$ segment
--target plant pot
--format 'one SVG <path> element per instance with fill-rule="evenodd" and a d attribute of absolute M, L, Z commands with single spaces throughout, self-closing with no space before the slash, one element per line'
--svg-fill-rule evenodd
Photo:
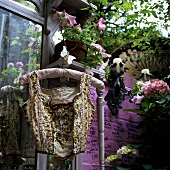
<path fill-rule="evenodd" d="M 52 59 L 51 57 L 50 63 L 51 63 L 58 60 L 61 57 L 60 54 L 63 49 L 63 46 L 67 46 L 66 47 L 70 55 L 72 55 L 76 57 L 75 61 L 80 62 L 80 60 L 86 56 L 87 52 L 87 45 L 84 43 L 76 41 L 66 40 L 67 41 L 62 41 L 55 46 L 55 55 L 54 55 Z"/>

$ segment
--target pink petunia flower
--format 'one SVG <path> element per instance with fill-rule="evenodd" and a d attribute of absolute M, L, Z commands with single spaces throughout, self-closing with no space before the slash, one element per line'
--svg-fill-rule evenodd
<path fill-rule="evenodd" d="M 103 53 L 101 53 L 104 58 L 110 58 L 111 56 L 111 54 Z"/>
<path fill-rule="evenodd" d="M 103 32 L 104 29 L 105 31 L 106 25 L 104 24 L 105 20 L 102 18 L 101 17 L 98 21 L 98 29 L 100 30 L 100 34 L 104 33 Z"/>
<path fill-rule="evenodd" d="M 63 16 L 63 12 L 58 11 L 57 10 L 53 16 L 53 19 L 55 19 L 61 16 L 62 14 Z"/>
<path fill-rule="evenodd" d="M 102 63 L 101 65 L 96 67 L 97 70 L 104 71 L 104 69 L 108 66 L 109 60 L 109 58 L 107 61 Z"/>
<path fill-rule="evenodd" d="M 105 53 L 106 50 L 99 44 L 91 43 L 90 46 L 92 46 L 98 49 L 99 49 L 100 53 Z"/>
<path fill-rule="evenodd" d="M 144 95 L 140 96 L 141 95 L 136 95 L 135 97 L 134 95 L 131 101 L 135 104 L 140 104 L 142 100 L 144 97 Z"/>
<path fill-rule="evenodd" d="M 71 27 L 70 23 L 66 21 L 63 21 L 61 24 L 62 27 L 66 27 L 67 26 Z"/>
<path fill-rule="evenodd" d="M 82 29 L 80 24 L 79 24 L 75 26 L 78 30 L 79 29 L 80 32 L 82 32 Z"/>
<path fill-rule="evenodd" d="M 69 20 L 70 25 L 73 26 L 76 24 L 77 24 L 76 19 L 76 17 L 68 14 L 68 13 L 65 12 L 65 18 Z"/>

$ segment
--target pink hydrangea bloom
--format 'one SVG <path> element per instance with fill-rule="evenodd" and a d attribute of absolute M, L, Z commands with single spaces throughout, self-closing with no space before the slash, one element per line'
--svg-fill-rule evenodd
<path fill-rule="evenodd" d="M 14 67 L 14 63 L 10 62 L 7 64 L 7 67 Z"/>
<path fill-rule="evenodd" d="M 101 17 L 98 21 L 98 29 L 100 30 L 100 34 L 104 33 L 103 32 L 104 29 L 105 31 L 106 25 L 104 24 L 105 20 L 102 18 Z"/>
<path fill-rule="evenodd" d="M 156 79 L 152 80 L 151 80 L 150 84 L 149 84 L 146 86 L 145 86 L 142 88 L 145 95 L 152 97 L 154 97 L 158 95 L 162 95 L 166 93 L 170 93 L 170 89 L 167 83 L 162 80 Z"/>

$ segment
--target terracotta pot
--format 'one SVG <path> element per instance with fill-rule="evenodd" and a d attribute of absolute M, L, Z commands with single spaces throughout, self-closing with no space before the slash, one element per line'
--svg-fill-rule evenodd
<path fill-rule="evenodd" d="M 86 56 L 87 52 L 87 45 L 84 43 L 76 41 L 66 40 L 67 41 L 63 41 L 59 43 L 55 46 L 55 55 L 53 57 L 53 61 L 49 61 L 52 62 L 56 61 L 61 57 L 60 54 L 63 49 L 63 46 L 66 46 L 68 51 L 69 51 L 70 55 L 72 55 L 76 57 L 75 61 L 80 62 L 81 58 L 84 58 Z"/>

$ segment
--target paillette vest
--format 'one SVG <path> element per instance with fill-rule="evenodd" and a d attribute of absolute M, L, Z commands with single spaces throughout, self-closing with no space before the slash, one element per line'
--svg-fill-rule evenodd
<path fill-rule="evenodd" d="M 95 107 L 92 103 L 90 99 L 91 76 L 85 73 L 82 74 L 81 79 L 79 91 L 77 94 L 77 88 L 65 87 L 61 87 L 47 90 L 43 89 L 43 93 L 42 91 L 39 82 L 37 71 L 29 73 L 29 97 L 27 101 L 23 105 L 28 123 L 32 126 L 33 133 L 35 137 L 36 141 L 36 146 L 37 150 L 50 153 L 55 155 L 60 158 L 66 159 L 71 156 L 86 151 L 86 143 L 88 132 L 91 126 L 94 115 Z M 67 97 L 63 97 L 66 95 L 67 93 Z M 75 93 L 75 95 L 72 94 Z"/>

